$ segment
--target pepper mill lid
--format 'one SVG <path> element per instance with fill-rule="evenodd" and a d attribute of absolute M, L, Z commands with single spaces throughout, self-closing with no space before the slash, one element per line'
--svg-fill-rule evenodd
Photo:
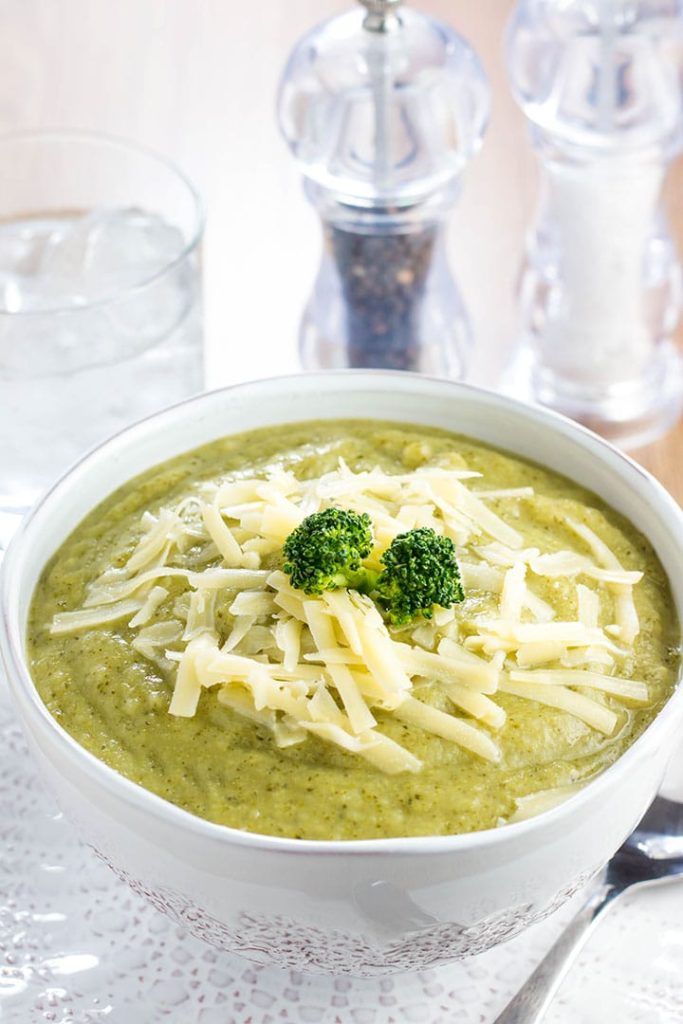
<path fill-rule="evenodd" d="M 446 24 L 404 6 L 400 0 L 361 0 L 355 8 L 330 19 L 306 34 L 293 49 L 280 83 L 278 108 L 281 130 L 310 187 L 327 191 L 339 202 L 373 208 L 402 207 L 423 201 L 453 182 L 480 143 L 488 117 L 489 96 L 486 78 L 478 59 L 468 43 Z"/>

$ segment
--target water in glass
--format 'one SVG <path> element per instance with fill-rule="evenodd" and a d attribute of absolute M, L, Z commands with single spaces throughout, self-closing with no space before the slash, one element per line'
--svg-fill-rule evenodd
<path fill-rule="evenodd" d="M 0 223 L 0 546 L 13 518 L 31 505 L 39 492 L 82 452 L 130 422 L 202 389 L 202 369 L 197 252 L 187 249 L 182 232 L 156 214 L 135 208 L 106 208 L 69 215 L 24 218 Z"/>

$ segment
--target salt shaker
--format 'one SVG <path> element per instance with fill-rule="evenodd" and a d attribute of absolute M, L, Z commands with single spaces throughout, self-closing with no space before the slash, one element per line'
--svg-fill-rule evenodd
<path fill-rule="evenodd" d="M 402 0 L 362 0 L 362 6 L 330 19 L 302 38 L 291 54 L 280 85 L 278 106 L 281 130 L 303 173 L 306 194 L 321 216 L 324 244 L 320 269 L 301 324 L 300 347 L 304 368 L 368 367 L 411 370 L 458 377 L 464 375 L 469 341 L 468 321 L 446 259 L 445 219 L 457 196 L 463 169 L 481 141 L 488 115 L 488 86 L 481 66 L 471 47 L 447 25 L 400 5 Z"/>
<path fill-rule="evenodd" d="M 680 414 L 683 389 L 680 361 L 672 337 L 681 309 L 681 273 L 677 255 L 661 209 L 660 194 L 668 163 L 681 147 L 681 85 L 683 24 L 681 0 L 519 0 L 508 28 L 508 65 L 514 93 L 527 117 L 543 177 L 541 207 L 529 237 L 520 293 L 523 337 L 510 372 L 508 388 L 575 417 L 625 447 L 636 447 L 664 433 Z"/>

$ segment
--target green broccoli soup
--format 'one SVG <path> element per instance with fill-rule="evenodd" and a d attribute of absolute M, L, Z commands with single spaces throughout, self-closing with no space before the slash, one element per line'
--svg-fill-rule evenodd
<path fill-rule="evenodd" d="M 679 659 L 679 629 L 665 572 L 644 536 L 600 499 L 554 472 L 459 436 L 428 428 L 355 420 L 300 423 L 231 436 L 190 452 L 139 476 L 110 496 L 81 523 L 48 564 L 34 593 L 28 636 L 29 663 L 40 695 L 58 723 L 91 753 L 131 780 L 195 815 L 253 833 L 322 840 L 453 834 L 501 826 L 554 805 L 612 763 L 646 727 L 674 689 Z"/>

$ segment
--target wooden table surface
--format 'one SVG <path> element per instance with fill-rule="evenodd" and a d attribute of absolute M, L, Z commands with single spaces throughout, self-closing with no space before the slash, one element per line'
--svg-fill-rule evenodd
<path fill-rule="evenodd" d="M 683 425 L 680 419 L 675 428 L 659 441 L 637 451 L 630 452 L 633 458 L 640 462 L 661 481 L 679 502 L 683 503 L 683 467 L 681 463 L 681 456 L 683 452 Z"/>
<path fill-rule="evenodd" d="M 296 328 L 317 264 L 320 240 L 316 219 L 301 194 L 299 174 L 278 133 L 274 113 L 275 90 L 286 55 L 298 37 L 313 24 L 349 5 L 335 0 L 147 0 L 7 0 L 0 12 L 0 130 L 62 126 L 102 130 L 131 138 L 165 152 L 191 175 L 205 198 L 209 217 L 204 250 L 206 339 L 209 381 L 212 386 L 297 369 Z M 490 76 L 493 115 L 484 146 L 466 175 L 462 196 L 450 223 L 449 254 L 474 326 L 476 347 L 472 380 L 495 386 L 518 335 L 515 289 L 525 230 L 533 214 L 538 175 L 523 120 L 509 94 L 502 51 L 502 31 L 513 2 L 508 0 L 415 0 L 416 5 L 456 26 L 476 47 Z M 683 480 L 678 457 L 683 439 L 681 426 L 666 438 L 637 455 L 679 499 L 683 499 Z M 683 168 L 678 164 L 669 179 L 668 196 L 674 231 L 683 250 Z"/>

